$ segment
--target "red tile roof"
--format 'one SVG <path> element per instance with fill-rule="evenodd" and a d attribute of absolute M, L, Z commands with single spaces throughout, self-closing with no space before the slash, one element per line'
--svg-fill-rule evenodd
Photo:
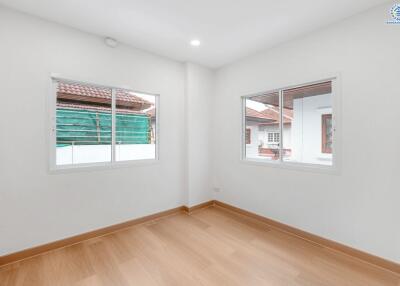
<path fill-rule="evenodd" d="M 57 108 L 61 108 L 79 110 L 95 111 L 100 112 L 111 113 L 111 107 L 106 107 L 89 105 L 81 104 L 70 103 L 66 103 L 58 102 L 57 104 Z M 127 109 L 123 109 L 117 108 L 115 113 L 122 114 L 145 115 L 146 113 L 140 111 L 136 111 Z"/>
<path fill-rule="evenodd" d="M 257 111 L 248 107 L 246 107 L 246 117 L 254 118 L 259 120 L 260 121 L 264 124 L 277 124 L 279 120 L 279 108 L 274 106 L 269 106 L 269 107 L 262 111 Z M 293 111 L 285 108 L 284 110 L 283 119 L 284 123 L 291 123 L 291 122 L 293 118 Z"/>
<path fill-rule="evenodd" d="M 246 117 L 254 118 L 257 119 L 265 121 L 273 122 L 274 120 L 274 118 L 272 118 L 266 114 L 264 114 L 261 112 L 255 110 L 248 107 L 246 107 Z"/>
<path fill-rule="evenodd" d="M 63 100 L 69 100 L 85 102 L 107 104 L 111 102 L 112 92 L 110 88 L 108 88 L 93 86 L 83 84 L 59 82 L 57 91 L 58 99 Z M 141 110 L 146 109 L 152 106 L 152 103 L 139 97 L 132 92 L 125 90 L 121 89 L 117 89 L 116 93 L 116 97 L 117 105 L 126 106 L 136 110 Z"/>
<path fill-rule="evenodd" d="M 76 95 L 92 97 L 101 98 L 111 99 L 111 96 L 112 92 L 110 88 L 96 87 L 88 85 L 78 84 L 73 84 L 61 82 L 59 82 L 58 87 L 58 92 L 61 93 L 71 94 Z"/>

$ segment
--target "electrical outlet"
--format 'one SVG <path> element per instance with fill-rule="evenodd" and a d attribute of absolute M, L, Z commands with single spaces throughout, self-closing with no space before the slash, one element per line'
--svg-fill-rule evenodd
<path fill-rule="evenodd" d="M 214 187 L 213 190 L 214 188 L 214 192 L 219 192 L 222 190 L 218 187 Z"/>

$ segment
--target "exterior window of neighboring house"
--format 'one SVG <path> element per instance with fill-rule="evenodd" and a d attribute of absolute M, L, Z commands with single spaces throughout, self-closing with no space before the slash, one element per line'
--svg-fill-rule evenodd
<path fill-rule="evenodd" d="M 332 122 L 332 114 L 323 114 L 322 117 L 322 153 L 332 154 L 332 142 L 333 136 L 332 138 L 333 133 Z"/>
<path fill-rule="evenodd" d="M 268 138 L 266 139 L 268 139 L 268 143 L 271 144 L 278 144 L 280 141 L 280 133 L 278 132 L 268 132 L 267 134 Z"/>
<path fill-rule="evenodd" d="M 333 101 L 334 97 L 333 88 L 334 79 L 315 83 L 280 89 L 255 95 L 243 97 L 243 103 L 245 128 L 252 128 L 252 136 L 260 140 L 259 146 L 247 145 L 243 147 L 243 156 L 245 160 L 270 161 L 285 165 L 308 165 L 333 166 L 334 158 L 334 130 Z"/>
<path fill-rule="evenodd" d="M 245 140 L 246 144 L 251 144 L 251 130 L 250 128 L 246 128 L 246 133 L 245 137 L 246 135 Z"/>
<path fill-rule="evenodd" d="M 156 112 L 158 96 L 135 92 L 130 90 L 82 83 L 58 79 L 53 79 L 54 91 L 52 98 L 53 109 L 52 114 L 52 129 L 51 138 L 52 142 L 51 157 L 51 166 L 56 169 L 80 166 L 112 165 L 124 161 L 153 160 L 157 158 L 156 150 L 157 138 L 156 125 L 157 119 Z"/>

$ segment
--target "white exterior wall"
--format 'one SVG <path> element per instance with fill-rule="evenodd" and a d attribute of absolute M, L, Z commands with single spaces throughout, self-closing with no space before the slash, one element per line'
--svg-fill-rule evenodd
<path fill-rule="evenodd" d="M 73 146 L 56 147 L 56 164 L 59 165 L 78 164 L 83 163 L 110 162 L 111 160 L 111 145 L 77 145 Z M 138 160 L 151 159 L 155 159 L 156 151 L 156 144 L 123 144 L 116 146 L 115 151 L 116 161 Z"/>
<path fill-rule="evenodd" d="M 282 139 L 283 149 L 291 149 L 291 143 L 290 143 L 292 139 L 292 124 L 284 124 L 283 129 L 283 137 Z"/>
<path fill-rule="evenodd" d="M 291 161 L 316 164 L 332 165 L 332 155 L 328 154 L 323 154 L 321 149 L 322 143 L 322 114 L 332 114 L 332 94 L 326 94 L 324 95 L 313 96 L 293 100 L 293 116 L 291 132 L 291 144 L 292 154 L 289 160 Z"/>
<path fill-rule="evenodd" d="M 251 131 L 250 142 L 250 144 L 246 144 L 246 157 L 251 158 L 258 158 L 258 149 L 260 140 L 260 136 L 262 136 L 262 133 L 260 133 L 258 124 L 254 122 L 253 122 L 245 124 L 247 129 L 248 127 Z"/>

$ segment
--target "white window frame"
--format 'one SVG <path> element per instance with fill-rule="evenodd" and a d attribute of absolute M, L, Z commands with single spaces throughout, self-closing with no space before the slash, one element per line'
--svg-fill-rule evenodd
<path fill-rule="evenodd" d="M 50 88 L 48 104 L 49 124 L 49 140 L 48 144 L 49 154 L 49 172 L 51 173 L 75 171 L 86 170 L 91 171 L 89 170 L 109 169 L 141 165 L 157 164 L 159 162 L 160 134 L 159 112 L 160 106 L 160 94 L 138 91 L 126 86 L 107 85 L 89 82 L 90 81 L 74 80 L 58 76 L 51 75 L 50 80 Z M 56 165 L 56 124 L 57 82 L 59 81 L 76 84 L 88 85 L 103 88 L 108 88 L 112 90 L 112 130 L 111 161 L 107 162 L 85 163 L 76 164 Z M 120 89 L 128 90 L 142 94 L 150 95 L 155 97 L 156 119 L 155 130 L 154 132 L 156 140 L 155 145 L 155 158 L 134 160 L 116 161 L 115 156 L 116 145 L 115 138 L 115 117 L 116 119 L 115 107 L 116 97 L 115 90 Z"/>
<path fill-rule="evenodd" d="M 339 73 L 332 76 L 323 77 L 319 80 L 313 81 L 305 81 L 304 83 L 296 84 L 289 84 L 280 88 L 270 89 L 267 91 L 255 93 L 243 96 L 240 97 L 241 103 L 241 145 L 240 159 L 241 163 L 263 166 L 303 171 L 308 171 L 320 173 L 339 174 L 340 172 L 341 160 L 341 91 L 341 79 Z M 332 120 L 333 132 L 332 155 L 332 165 L 312 164 L 308 163 L 283 161 L 282 152 L 283 146 L 282 142 L 283 124 L 282 101 L 284 90 L 316 84 L 326 82 L 331 80 L 332 86 L 332 93 L 333 97 L 332 106 Z M 243 131 L 246 127 L 246 99 L 256 96 L 264 95 L 273 93 L 279 93 L 279 98 L 280 120 L 279 126 L 280 140 L 279 145 L 280 151 L 279 160 L 269 160 L 254 158 L 246 158 L 246 144 L 243 144 Z"/>

